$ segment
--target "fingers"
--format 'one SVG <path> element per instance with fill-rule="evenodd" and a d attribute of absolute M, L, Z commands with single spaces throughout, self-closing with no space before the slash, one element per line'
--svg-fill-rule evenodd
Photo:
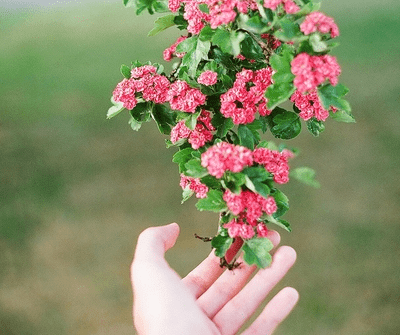
<path fill-rule="evenodd" d="M 211 287 L 211 286 L 220 276 L 226 269 L 220 267 L 220 260 L 215 255 L 213 250 L 206 259 L 186 276 L 183 280 L 184 284 L 189 288 L 196 298 L 198 298 Z M 272 242 L 275 246 L 279 244 L 280 240 L 280 235 L 275 231 L 269 231 L 268 236 L 267 236 Z"/>
<path fill-rule="evenodd" d="M 296 304 L 299 298 L 299 294 L 295 289 L 290 287 L 286 287 L 279 292 L 267 305 L 259 316 L 248 329 L 243 332 L 242 335 L 271 335 L 276 328 L 290 313 Z"/>
<path fill-rule="evenodd" d="M 220 261 L 219 257 L 215 256 L 213 249 L 208 257 L 186 276 L 181 280 L 189 289 L 195 297 L 196 299 L 202 295 L 218 278 L 224 271 L 226 269 L 220 268 Z"/>
<path fill-rule="evenodd" d="M 216 315 L 213 320 L 223 334 L 235 334 L 250 316 L 253 315 L 257 308 L 273 288 L 285 275 L 295 262 L 296 258 L 296 253 L 291 247 L 283 246 L 274 254 L 271 266 L 265 269 L 260 270 L 243 289 L 226 304 Z"/>
<path fill-rule="evenodd" d="M 165 252 L 171 248 L 175 243 L 179 234 L 179 226 L 175 223 L 173 223 L 168 225 L 148 228 L 141 233 L 138 240 L 135 253 L 134 262 L 143 261 L 156 261 L 163 260 Z"/>
<path fill-rule="evenodd" d="M 209 318 L 213 318 L 221 309 L 225 304 L 229 301 L 240 291 L 256 268 L 255 266 L 250 266 L 244 263 L 242 263 L 240 267 L 231 271 L 225 271 L 212 285 L 208 281 L 207 283 L 211 285 L 206 292 L 200 296 L 197 302 L 207 315 Z M 267 236 L 276 245 L 275 243 L 279 243 L 280 237 L 278 233 L 274 231 L 270 231 Z M 241 258 L 238 261 L 243 262 Z"/>

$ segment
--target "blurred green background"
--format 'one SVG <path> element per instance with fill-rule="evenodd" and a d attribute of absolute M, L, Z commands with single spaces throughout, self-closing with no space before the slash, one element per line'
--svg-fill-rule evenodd
<path fill-rule="evenodd" d="M 131 318 L 131 292 L 129 278 L 129 267 L 138 233 L 147 227 L 178 221 L 182 231 L 176 246 L 166 257 L 183 277 L 209 253 L 209 245 L 193 238 L 193 233 L 206 236 L 215 234 L 217 215 L 196 212 L 193 198 L 182 206 L 177 167 L 170 160 L 175 149 L 165 149 L 164 138 L 151 122 L 136 133 L 129 128 L 127 114 L 107 121 L 105 117 L 113 88 L 122 79 L 119 70 L 120 65 L 136 59 L 162 62 L 162 51 L 176 39 L 179 31 L 172 29 L 152 38 L 146 37 L 155 19 L 147 15 L 135 17 L 132 9 L 123 8 L 122 0 L 92 3 L 13 10 L 0 6 L 0 321 L 0 333 L 10 335 L 51 334 L 134 334 Z M 305 132 L 289 144 L 300 148 L 303 154 L 293 162 L 294 166 L 308 165 L 316 169 L 323 188 L 316 190 L 293 182 L 283 188 L 291 202 L 291 210 L 285 217 L 293 225 L 293 234 L 281 231 L 282 243 L 294 246 L 299 260 L 279 288 L 289 284 L 299 290 L 301 298 L 297 307 L 275 334 L 296 334 L 391 335 L 400 334 L 399 302 L 399 204 L 400 120 L 399 116 L 400 72 L 400 2 L 393 0 L 325 0 L 321 9 L 335 18 L 341 30 L 340 45 L 335 51 L 343 70 L 340 81 L 350 88 L 349 98 L 358 123 L 343 124 L 328 120 L 326 131 L 317 139 Z"/>

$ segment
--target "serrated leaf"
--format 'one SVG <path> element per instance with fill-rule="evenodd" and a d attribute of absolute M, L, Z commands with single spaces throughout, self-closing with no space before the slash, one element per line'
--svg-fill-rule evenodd
<path fill-rule="evenodd" d="M 195 150 L 190 147 L 187 148 L 183 149 L 182 149 L 176 152 L 173 156 L 172 162 L 173 161 L 175 163 L 180 164 L 188 162 L 191 158 L 192 160 L 192 152 Z"/>
<path fill-rule="evenodd" d="M 269 115 L 268 119 L 270 123 L 270 128 L 271 132 L 276 138 L 287 139 L 291 139 L 295 137 L 300 134 L 301 130 L 301 122 L 299 116 L 295 113 L 287 111 L 278 107 L 273 110 L 273 112 Z"/>
<path fill-rule="evenodd" d="M 157 104 L 155 104 L 152 110 L 152 116 L 155 121 L 160 132 L 160 133 L 169 135 L 171 131 L 171 126 L 174 125 L 174 115 L 171 110 L 167 107 L 163 105 Z"/>
<path fill-rule="evenodd" d="M 278 209 L 272 216 L 276 219 L 284 215 L 289 209 L 289 200 L 285 194 L 281 191 L 277 189 L 273 189 L 271 193 L 271 194 L 274 198 L 277 205 Z"/>
<path fill-rule="evenodd" d="M 267 90 L 265 95 L 268 100 L 268 104 L 267 105 L 268 109 L 273 109 L 283 102 L 287 101 L 294 92 L 295 88 L 291 81 L 287 82 L 286 80 L 291 77 L 293 80 L 294 76 L 287 73 L 283 73 L 280 78 L 281 82 L 269 86 Z"/>
<path fill-rule="evenodd" d="M 336 120 L 344 122 L 356 122 L 353 116 L 351 113 L 351 109 L 350 105 L 346 100 L 341 97 L 345 96 L 348 92 L 348 88 L 341 84 L 334 86 L 330 85 L 330 83 L 318 88 L 318 95 L 325 109 L 329 110 L 332 105 L 341 111 L 343 111 L 336 116 Z M 337 114 L 338 112 L 334 113 Z"/>
<path fill-rule="evenodd" d="M 197 68 L 199 64 L 202 60 L 208 60 L 208 53 L 210 49 L 211 45 L 210 41 L 204 41 L 200 40 L 198 36 L 193 36 L 178 44 L 176 52 L 186 52 L 184 57 L 182 59 L 182 66 L 187 66 L 188 70 L 187 73 L 190 77 L 194 78 L 196 73 Z"/>
<path fill-rule="evenodd" d="M 185 174 L 191 177 L 197 178 L 201 178 L 207 175 L 208 175 L 208 170 L 201 165 L 201 161 L 198 159 L 191 159 L 185 164 L 186 172 Z"/>
<path fill-rule="evenodd" d="M 356 122 L 352 114 L 347 112 L 343 110 L 339 110 L 334 113 L 332 112 L 331 111 L 330 116 L 331 118 L 339 122 L 350 123 L 354 123 Z"/>
<path fill-rule="evenodd" d="M 292 229 L 289 223 L 285 220 L 281 219 L 279 219 L 275 220 L 271 221 L 271 222 L 280 227 L 284 229 L 289 232 L 292 232 Z"/>
<path fill-rule="evenodd" d="M 166 29 L 175 25 L 174 18 L 175 20 L 175 16 L 174 14 L 170 14 L 165 16 L 157 18 L 154 23 L 154 27 L 148 34 L 148 36 L 154 36 Z"/>
<path fill-rule="evenodd" d="M 255 238 L 248 240 L 244 240 L 243 248 L 244 254 L 244 260 L 249 266 L 254 264 L 261 268 L 266 268 L 271 264 L 272 258 L 269 252 L 273 248 L 273 244 L 269 239 L 265 238 Z"/>
<path fill-rule="evenodd" d="M 325 130 L 325 125 L 323 121 L 320 121 L 315 118 L 309 119 L 311 120 L 306 121 L 307 128 L 310 133 L 314 136 L 316 137 L 320 135 L 319 134 Z"/>
<path fill-rule="evenodd" d="M 243 40 L 240 45 L 241 47 L 241 54 L 245 57 L 249 59 L 255 59 L 253 60 L 262 59 L 264 56 L 263 51 L 261 47 L 249 34 L 245 34 L 245 36 Z"/>
<path fill-rule="evenodd" d="M 318 53 L 326 51 L 328 49 L 328 45 L 323 41 L 322 42 L 320 34 L 316 33 L 315 33 L 311 35 L 309 40 L 310 44 L 312 47 L 313 51 Z"/>
<path fill-rule="evenodd" d="M 142 122 L 140 122 L 135 119 L 131 116 L 129 121 L 128 122 L 131 127 L 134 131 L 138 131 L 141 127 L 142 126 Z"/>
<path fill-rule="evenodd" d="M 215 255 L 218 257 L 224 257 L 227 251 L 232 244 L 234 239 L 229 236 L 230 235 L 225 236 L 221 235 L 217 235 L 212 239 L 211 244 L 212 247 L 215 248 Z"/>
<path fill-rule="evenodd" d="M 203 199 L 199 199 L 197 203 L 196 204 L 197 209 L 201 211 L 207 211 L 220 212 L 226 210 L 227 208 L 226 204 L 222 197 L 223 197 L 223 195 L 222 191 L 216 190 L 211 190 L 207 193 L 207 197 Z"/>
<path fill-rule="evenodd" d="M 245 125 L 239 125 L 238 130 L 238 134 L 239 140 L 241 145 L 253 150 L 255 146 L 258 142 L 259 140 L 259 136 L 258 132 L 256 132 L 257 136 Z"/>
<path fill-rule="evenodd" d="M 320 187 L 320 183 L 316 180 L 315 181 L 315 176 L 316 172 L 312 169 L 308 167 L 300 167 L 290 171 L 290 177 L 292 177 L 297 180 L 305 184 L 313 187 L 318 188 Z"/>
<path fill-rule="evenodd" d="M 182 199 L 181 204 L 182 204 L 190 198 L 194 193 L 194 191 L 189 188 L 191 187 L 187 186 L 183 191 L 182 195 Z"/>
<path fill-rule="evenodd" d="M 131 68 L 126 65 L 121 65 L 120 71 L 121 73 L 126 79 L 130 79 L 131 77 Z"/>
<path fill-rule="evenodd" d="M 212 43 L 217 46 L 225 53 L 232 54 L 233 52 L 232 46 L 230 38 L 230 33 L 226 30 L 221 28 L 217 28 L 212 38 Z"/>
<path fill-rule="evenodd" d="M 114 102 L 113 98 L 112 101 L 114 105 L 115 106 L 110 107 L 108 110 L 106 118 L 109 119 L 110 119 L 117 115 L 122 111 L 125 109 L 122 102 Z"/>

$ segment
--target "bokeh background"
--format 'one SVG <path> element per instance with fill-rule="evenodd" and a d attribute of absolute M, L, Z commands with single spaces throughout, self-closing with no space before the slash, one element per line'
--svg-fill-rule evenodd
<path fill-rule="evenodd" d="M 151 122 L 136 133 L 129 128 L 127 113 L 110 120 L 105 119 L 113 87 L 122 79 L 119 70 L 120 65 L 134 60 L 162 62 L 161 52 L 177 38 L 178 30 L 171 29 L 154 37 L 146 38 L 155 18 L 148 15 L 137 17 L 119 1 L 41 1 L 31 1 L 0 1 L 0 333 L 8 335 L 85 334 L 134 334 L 131 318 L 131 292 L 129 278 L 129 267 L 138 234 L 147 227 L 178 221 L 182 231 L 176 247 L 167 254 L 168 261 L 183 277 L 209 253 L 209 245 L 193 238 L 193 233 L 206 236 L 216 233 L 217 215 L 197 212 L 194 206 L 195 198 L 180 206 L 181 193 L 177 168 L 170 160 L 175 149 L 165 149 L 164 138 Z M 294 226 L 291 234 L 280 230 L 283 243 L 293 246 L 298 251 L 298 261 L 279 288 L 289 284 L 299 290 L 301 299 L 297 307 L 275 334 L 400 335 L 399 206 L 400 119 L 399 114 L 400 74 L 400 3 L 396 0 L 325 0 L 321 10 L 335 18 L 341 30 L 340 45 L 334 52 L 342 66 L 341 82 L 351 89 L 349 96 L 357 124 L 343 124 L 329 120 L 325 132 L 317 139 L 305 132 L 289 143 L 300 148 L 303 154 L 292 163 L 296 166 L 308 165 L 316 169 L 323 188 L 317 190 L 292 182 L 284 188 L 292 204 L 286 218 Z"/>

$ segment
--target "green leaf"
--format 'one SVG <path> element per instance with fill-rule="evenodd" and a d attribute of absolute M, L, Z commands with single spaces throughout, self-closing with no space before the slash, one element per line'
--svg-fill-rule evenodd
<path fill-rule="evenodd" d="M 325 125 L 323 121 L 320 121 L 315 118 L 313 118 L 307 121 L 306 120 L 307 128 L 312 135 L 316 137 L 320 135 L 319 134 L 325 130 Z"/>
<path fill-rule="evenodd" d="M 138 121 L 134 118 L 131 116 L 129 121 L 128 122 L 133 130 L 136 131 L 137 131 L 141 128 L 142 124 L 142 122 Z"/>
<path fill-rule="evenodd" d="M 292 232 L 292 229 L 289 223 L 285 220 L 282 219 L 279 219 L 275 220 L 269 221 L 284 229 L 289 232 Z"/>
<path fill-rule="evenodd" d="M 277 151 L 278 149 L 278 148 L 274 142 L 270 141 L 261 141 L 257 146 L 257 148 L 266 148 L 268 149 Z"/>
<path fill-rule="evenodd" d="M 286 17 L 284 17 L 278 21 L 279 26 L 280 25 L 281 29 L 274 32 L 274 36 L 278 38 L 278 39 L 282 41 L 287 42 L 294 40 L 296 36 L 301 36 L 299 25 L 290 19 Z"/>
<path fill-rule="evenodd" d="M 335 120 L 339 122 L 350 123 L 354 123 L 356 122 L 352 114 L 343 110 L 339 110 L 335 112 L 336 113 L 330 112 L 330 117 Z"/>
<path fill-rule="evenodd" d="M 217 46 L 225 53 L 232 54 L 233 52 L 232 46 L 230 38 L 231 37 L 230 33 L 226 30 L 221 28 L 217 28 L 212 38 L 212 43 Z"/>
<path fill-rule="evenodd" d="M 198 111 L 198 112 L 190 114 L 189 115 L 185 122 L 186 128 L 187 126 L 190 130 L 194 130 L 197 124 L 197 120 L 201 112 L 202 111 Z"/>
<path fill-rule="evenodd" d="M 290 177 L 292 177 L 297 180 L 305 184 L 313 187 L 318 188 L 320 187 L 320 183 L 316 180 L 315 179 L 315 172 L 313 169 L 306 167 L 300 167 L 295 169 L 290 172 Z"/>
<path fill-rule="evenodd" d="M 131 68 L 126 65 L 121 65 L 120 71 L 121 73 L 126 79 L 130 79 L 131 77 Z"/>
<path fill-rule="evenodd" d="M 245 57 L 249 59 L 253 59 L 256 60 L 264 58 L 264 56 L 263 51 L 261 47 L 249 34 L 245 34 L 245 36 L 242 42 L 241 43 L 241 54 Z"/>
<path fill-rule="evenodd" d="M 337 107 L 341 113 L 336 112 L 331 116 L 338 121 L 345 122 L 356 122 L 353 116 L 351 113 L 351 109 L 350 105 L 346 100 L 341 97 L 345 96 L 348 92 L 348 88 L 341 84 L 334 86 L 330 85 L 330 83 L 318 88 L 318 94 L 321 101 L 325 109 L 329 110 L 331 106 Z M 339 114 L 335 117 L 334 114 Z"/>
<path fill-rule="evenodd" d="M 183 149 L 182 149 L 176 152 L 173 156 L 172 162 L 179 164 L 184 164 L 190 160 L 191 158 L 192 160 L 192 152 L 195 150 L 190 147 L 187 148 Z"/>
<path fill-rule="evenodd" d="M 311 35 L 309 41 L 313 51 L 318 53 L 326 51 L 328 49 L 328 45 L 323 41 L 322 42 L 320 34 L 316 33 L 315 33 Z"/>
<path fill-rule="evenodd" d="M 157 18 L 155 22 L 154 23 L 155 26 L 154 27 L 148 34 L 148 36 L 154 36 L 166 29 L 175 25 L 175 24 L 174 20 L 175 16 L 174 14 L 170 14 L 165 16 Z"/>
<path fill-rule="evenodd" d="M 226 210 L 227 208 L 226 204 L 222 197 L 223 197 L 223 195 L 222 191 L 216 190 L 211 190 L 207 193 L 207 197 L 202 199 L 199 199 L 197 203 L 196 204 L 197 209 L 201 211 L 207 211 L 220 212 Z"/>
<path fill-rule="evenodd" d="M 289 200 L 285 194 L 281 191 L 277 189 L 272 189 L 271 194 L 274 198 L 277 205 L 278 209 L 273 215 L 274 218 L 278 218 L 284 215 L 289 209 Z"/>
<path fill-rule="evenodd" d="M 198 159 L 190 159 L 185 165 L 186 171 L 186 175 L 196 178 L 201 178 L 207 175 L 208 175 L 208 170 L 201 165 L 201 161 Z"/>
<path fill-rule="evenodd" d="M 210 26 L 206 26 L 200 31 L 199 38 L 202 41 L 211 41 L 213 36 L 214 36 L 215 30 L 213 30 Z"/>
<path fill-rule="evenodd" d="M 215 248 L 215 255 L 218 257 L 224 257 L 228 249 L 229 249 L 233 242 L 233 237 L 232 239 L 229 235 L 225 236 L 221 235 L 217 235 L 212 239 L 211 244 L 212 247 Z"/>
<path fill-rule="evenodd" d="M 265 268 L 269 266 L 272 260 L 272 258 L 269 252 L 273 248 L 273 244 L 269 239 L 265 238 L 254 238 L 249 240 L 245 240 L 243 245 L 244 257 L 244 261 L 249 265 L 256 264 L 260 268 Z"/>
<path fill-rule="evenodd" d="M 284 139 L 291 139 L 295 137 L 300 134 L 301 130 L 301 122 L 299 116 L 295 113 L 287 111 L 281 108 L 277 107 L 273 111 L 268 117 L 270 125 L 270 130 L 274 137 Z"/>
<path fill-rule="evenodd" d="M 211 45 L 210 41 L 203 41 L 197 36 L 193 36 L 178 44 L 176 51 L 180 53 L 181 52 L 186 52 L 185 56 L 182 59 L 182 66 L 187 66 L 188 69 L 187 73 L 190 77 L 194 78 L 196 73 L 197 68 L 201 60 L 208 60 L 208 53 L 210 49 Z"/>
<path fill-rule="evenodd" d="M 242 173 L 249 177 L 251 180 L 264 181 L 271 178 L 272 175 L 267 171 L 265 169 L 263 166 L 260 166 L 256 167 L 248 167 L 243 170 Z"/>
<path fill-rule="evenodd" d="M 238 134 L 239 140 L 241 145 L 253 150 L 255 146 L 258 143 L 259 139 L 259 135 L 257 131 L 258 139 L 256 135 L 245 125 L 241 124 L 238 128 Z"/>
<path fill-rule="evenodd" d="M 160 133 L 169 135 L 171 131 L 171 125 L 174 125 L 174 115 L 171 110 L 167 107 L 163 105 L 157 104 L 155 104 L 152 110 L 152 116 L 155 121 L 160 132 Z"/>
<path fill-rule="evenodd" d="M 268 104 L 267 105 L 268 109 L 273 109 L 280 104 L 288 100 L 295 90 L 295 88 L 292 82 L 283 82 L 279 83 L 276 83 L 272 85 L 269 86 L 267 90 L 265 95 L 268 100 Z M 281 79 L 285 81 L 287 80 L 285 79 Z M 291 77 L 294 78 L 294 76 Z"/>
<path fill-rule="evenodd" d="M 107 119 L 110 119 L 117 115 L 122 111 L 125 109 L 122 102 L 114 102 L 113 97 L 111 100 L 114 105 L 108 109 L 107 115 Z"/>
<path fill-rule="evenodd" d="M 190 198 L 194 193 L 195 192 L 191 190 L 189 186 L 187 186 L 183 191 L 182 195 L 182 199 L 181 204 L 182 204 Z"/>
<path fill-rule="evenodd" d="M 218 114 L 215 114 L 212 120 L 214 127 L 216 127 L 217 131 L 216 136 L 220 138 L 222 138 L 226 136 L 229 130 L 231 130 L 234 126 L 233 120 L 230 118 L 226 118 L 222 117 L 218 119 Z M 220 123 L 216 123 L 218 122 L 219 119 L 220 121 Z"/>

